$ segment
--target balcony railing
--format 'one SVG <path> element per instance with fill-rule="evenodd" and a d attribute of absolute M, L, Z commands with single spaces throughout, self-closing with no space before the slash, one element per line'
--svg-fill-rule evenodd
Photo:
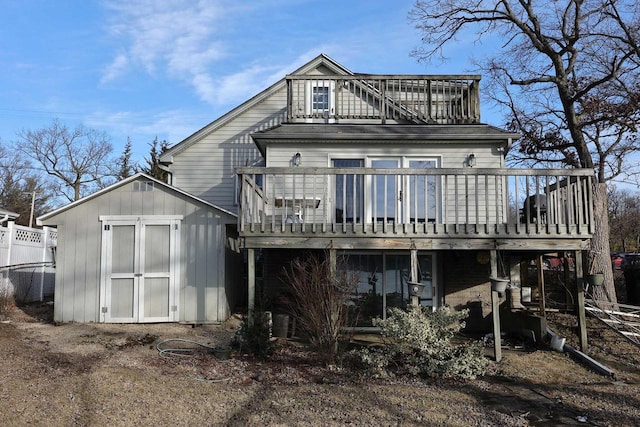
<path fill-rule="evenodd" d="M 430 169 L 412 168 L 398 169 L 376 168 L 312 168 L 280 167 L 262 168 L 246 167 L 238 169 L 240 186 L 239 199 L 239 231 L 242 236 L 259 235 L 351 235 L 364 236 L 389 235 L 413 237 L 419 236 L 493 238 L 497 237 L 589 238 L 593 231 L 592 185 L 593 175 L 591 170 L 537 169 Z"/>
<path fill-rule="evenodd" d="M 474 75 L 449 76 L 421 75 L 392 75 L 308 76 L 290 75 L 286 77 L 287 87 L 287 118 L 289 122 L 325 121 L 329 122 L 366 119 L 375 119 L 385 123 L 389 120 L 422 123 L 479 123 L 480 119 L 479 86 L 480 76 Z"/>

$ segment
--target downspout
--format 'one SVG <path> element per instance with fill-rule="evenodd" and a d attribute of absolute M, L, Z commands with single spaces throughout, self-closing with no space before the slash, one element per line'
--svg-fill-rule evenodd
<path fill-rule="evenodd" d="M 165 162 L 162 162 L 158 161 L 158 168 L 167 173 L 167 184 L 172 185 L 173 185 L 173 176 L 172 172 L 169 167 L 169 165 L 173 163 L 173 156 L 171 156 L 170 160 Z"/>
<path fill-rule="evenodd" d="M 567 353 L 578 361 L 582 363 L 592 370 L 601 375 L 610 377 L 614 377 L 615 373 L 607 367 L 584 353 L 565 343 L 565 338 L 560 338 L 559 335 L 547 327 L 547 333 L 550 338 L 550 347 L 554 350 L 560 352 L 565 352 Z"/>
<path fill-rule="evenodd" d="M 172 185 L 173 185 L 173 176 L 172 172 L 169 168 L 169 167 L 159 163 L 158 165 L 159 169 L 167 173 L 167 184 Z"/>

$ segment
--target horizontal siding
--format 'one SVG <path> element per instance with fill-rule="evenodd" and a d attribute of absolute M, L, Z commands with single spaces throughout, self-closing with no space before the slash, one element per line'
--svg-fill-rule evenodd
<path fill-rule="evenodd" d="M 476 160 L 476 168 L 492 168 L 501 167 L 502 156 L 488 147 L 480 148 L 471 144 L 461 144 L 431 143 L 427 146 L 412 144 L 368 144 L 343 142 L 339 144 L 314 145 L 298 143 L 274 145 L 268 148 L 267 163 L 268 167 L 291 166 L 294 153 L 301 153 L 302 167 L 324 167 L 331 166 L 331 159 L 403 157 L 409 160 L 415 158 L 437 158 L 442 168 L 458 168 L 465 167 L 469 153 L 474 153 Z M 471 178 L 450 176 L 440 181 L 441 187 L 439 193 L 438 202 L 443 221 L 448 224 L 463 223 L 473 224 L 479 220 L 489 218 L 493 221 L 504 213 L 505 207 L 496 205 L 493 201 L 498 200 L 496 185 L 501 186 L 501 182 L 489 183 L 487 194 L 478 193 L 478 198 L 456 200 L 455 194 L 475 194 L 476 182 Z M 291 199 L 294 193 L 298 199 L 303 194 L 307 198 L 321 201 L 316 209 L 304 208 L 304 216 L 310 219 L 322 218 L 332 211 L 335 194 L 333 179 L 324 177 L 267 176 L 265 181 L 266 197 L 270 200 L 283 197 Z M 292 208 L 278 207 L 271 203 L 263 207 L 266 215 L 277 214 L 285 218 L 293 213 Z M 477 184 L 483 188 L 482 183 Z"/>
<path fill-rule="evenodd" d="M 472 144 L 453 144 L 449 143 L 407 144 L 398 143 L 376 144 L 368 144 L 343 142 L 323 145 L 304 143 L 271 144 L 267 152 L 267 166 L 271 167 L 286 166 L 291 166 L 291 161 L 296 152 L 301 153 L 303 167 L 325 167 L 330 166 L 330 158 L 342 159 L 372 157 L 441 157 L 441 168 L 456 168 L 465 167 L 468 154 L 473 153 L 476 159 L 476 168 L 492 168 L 501 167 L 503 157 L 487 146 L 479 147 Z"/>
<path fill-rule="evenodd" d="M 250 135 L 254 132 L 268 129 L 283 122 L 285 117 L 286 97 L 286 91 L 282 89 L 189 147 L 175 156 L 174 163 L 170 166 L 174 179 L 173 184 L 185 191 L 231 211 L 236 211 L 235 200 L 235 168 L 253 163 L 261 158 L 260 154 L 255 145 Z"/>
<path fill-rule="evenodd" d="M 179 279 L 180 293 L 180 320 L 189 322 L 222 321 L 228 316 L 229 308 L 226 296 L 217 294 L 225 292 L 225 271 L 218 271 L 225 266 L 214 262 L 224 250 L 225 240 L 225 223 L 236 223 L 234 218 L 205 205 L 195 203 L 185 196 L 169 190 L 159 189 L 149 192 L 133 192 L 133 183 L 129 183 L 63 212 L 51 220 L 58 225 L 59 232 L 54 315 L 56 321 L 100 322 L 99 305 L 101 246 L 101 227 L 100 216 L 139 215 L 183 215 L 180 253 L 181 259 L 181 270 Z"/>

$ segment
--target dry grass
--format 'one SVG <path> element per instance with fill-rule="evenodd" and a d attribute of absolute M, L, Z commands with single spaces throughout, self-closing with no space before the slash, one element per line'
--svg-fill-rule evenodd
<path fill-rule="evenodd" d="M 12 312 L 10 324 L 0 324 L 0 391 L 3 396 L 0 412 L 4 425 L 224 425 L 237 426 L 256 425 L 414 425 L 479 426 L 576 425 L 634 426 L 640 418 L 639 350 L 597 323 L 590 323 L 589 331 L 594 355 L 618 373 L 615 380 L 600 376 L 575 363 L 566 355 L 545 350 L 519 351 L 505 349 L 503 362 L 491 365 L 488 375 L 474 381 L 400 379 L 372 381 L 336 367 L 325 367 L 306 346 L 286 340 L 266 363 L 236 352 L 230 360 L 218 360 L 205 352 L 182 358 L 161 358 L 150 340 L 178 337 L 216 344 L 228 343 L 238 326 L 237 322 L 199 327 L 172 324 L 140 325 L 66 324 L 57 327 L 50 322 L 50 306 L 28 306 Z M 555 315 L 550 321 L 555 329 L 574 338 L 573 316 Z"/>

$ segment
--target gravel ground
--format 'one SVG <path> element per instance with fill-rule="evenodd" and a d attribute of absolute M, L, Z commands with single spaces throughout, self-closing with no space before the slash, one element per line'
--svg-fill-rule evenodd
<path fill-rule="evenodd" d="M 157 342 L 170 338 L 181 338 L 214 345 L 228 345 L 238 326 L 236 318 L 222 325 L 191 326 L 172 324 L 138 325 L 71 324 L 55 325 L 51 322 L 51 305 L 37 304 L 13 311 L 0 326 L 0 415 L 3 425 L 91 426 L 122 425 L 301 426 L 353 425 L 358 426 L 507 426 L 554 425 L 640 426 L 640 350 L 594 320 L 589 327 L 592 355 L 616 372 L 615 378 L 604 377 L 590 371 L 563 354 L 542 349 L 528 350 L 504 349 L 502 363 L 492 363 L 486 376 L 473 381 L 398 378 L 384 381 L 365 380 L 339 367 L 323 367 L 303 344 L 282 340 L 275 355 L 264 363 L 234 351 L 229 360 L 218 360 L 209 353 L 196 351 L 190 356 L 160 356 L 156 348 Z M 555 330 L 575 344 L 575 316 L 555 314 L 548 317 Z"/>

